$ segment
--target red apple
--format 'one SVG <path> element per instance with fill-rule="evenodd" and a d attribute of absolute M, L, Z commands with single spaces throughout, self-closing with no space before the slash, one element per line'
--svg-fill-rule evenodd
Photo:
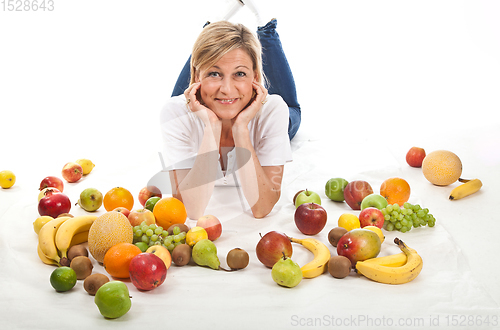
<path fill-rule="evenodd" d="M 359 218 L 361 228 L 365 227 L 366 226 L 375 226 L 379 228 L 382 228 L 384 224 L 385 220 L 383 213 L 378 208 L 374 207 L 367 207 L 361 211 L 358 218 Z"/>
<path fill-rule="evenodd" d="M 83 174 L 83 170 L 82 166 L 74 162 L 69 162 L 64 165 L 64 166 L 62 170 L 62 176 L 67 182 L 72 183 L 76 182 L 82 178 Z"/>
<path fill-rule="evenodd" d="M 353 229 L 342 236 L 337 243 L 337 254 L 348 258 L 351 262 L 353 269 L 357 261 L 363 261 L 375 257 L 380 253 L 381 247 L 381 241 L 378 235 L 371 230 L 359 228 L 360 229 Z"/>
<path fill-rule="evenodd" d="M 426 154 L 424 149 L 422 148 L 417 147 L 413 147 L 407 152 L 406 157 L 407 164 L 413 167 L 421 167 L 422 165 L 423 159 L 425 158 Z"/>
<path fill-rule="evenodd" d="M 122 207 L 118 207 L 112 210 L 113 211 L 123 213 L 128 219 L 128 217 L 130 214 L 130 210 L 126 209 L 128 208 Z"/>
<path fill-rule="evenodd" d="M 208 235 L 208 239 L 212 241 L 214 241 L 221 236 L 222 232 L 222 226 L 218 218 L 212 215 L 205 215 L 203 216 L 197 220 L 197 224 L 195 225 L 205 229 Z"/>
<path fill-rule="evenodd" d="M 141 224 L 142 222 L 146 222 L 147 225 L 153 224 L 157 223 L 154 214 L 150 210 L 146 209 L 140 209 L 136 210 L 130 211 L 128 217 L 127 217 L 129 221 L 132 226 L 137 226 Z"/>
<path fill-rule="evenodd" d="M 51 191 L 47 191 L 45 197 L 41 198 L 38 204 L 38 211 L 41 216 L 50 216 L 53 218 L 57 218 L 61 214 L 65 213 L 69 213 L 71 208 L 71 204 L 70 200 L 66 194 L 62 193 L 54 193 Z"/>
<path fill-rule="evenodd" d="M 157 187 L 153 186 L 148 186 L 141 189 L 138 196 L 139 201 L 143 207 L 144 206 L 145 206 L 146 201 L 150 198 L 156 196 L 161 198 L 162 197 L 162 193 L 161 192 Z"/>
<path fill-rule="evenodd" d="M 63 192 L 64 186 L 63 181 L 60 179 L 54 176 L 48 176 L 41 181 L 39 190 L 42 190 L 46 188 L 51 187 L 58 189 L 61 192 Z"/>
<path fill-rule="evenodd" d="M 361 203 L 364 198 L 369 195 L 373 193 L 373 189 L 368 182 L 360 180 L 355 180 L 357 181 L 352 181 L 348 183 L 344 190 L 344 197 L 347 204 L 354 210 L 361 210 Z"/>
<path fill-rule="evenodd" d="M 135 286 L 140 290 L 148 291 L 157 287 L 163 283 L 166 278 L 167 270 L 165 263 L 162 259 L 153 253 L 141 253 L 132 258 L 130 262 L 129 269 L 130 279 L 134 286 Z"/>
<path fill-rule="evenodd" d="M 297 227 L 303 234 L 308 235 L 315 235 L 319 233 L 325 227 L 327 220 L 327 213 L 325 209 L 320 205 L 315 203 L 305 203 L 300 205 L 296 210 L 294 216 L 295 223 Z"/>
<path fill-rule="evenodd" d="M 272 268 L 276 262 L 282 258 L 284 252 L 286 257 L 291 258 L 293 250 L 291 242 L 288 236 L 282 233 L 275 231 L 271 231 L 264 235 L 259 241 L 256 247 L 256 253 L 259 260 L 261 262 L 268 268 Z"/>

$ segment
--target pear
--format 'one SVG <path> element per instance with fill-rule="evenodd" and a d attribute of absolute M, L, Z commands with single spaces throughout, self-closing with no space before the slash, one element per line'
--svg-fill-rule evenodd
<path fill-rule="evenodd" d="M 98 190 L 94 188 L 87 188 L 81 192 L 80 197 L 77 203 L 80 207 L 86 211 L 91 212 L 98 210 L 101 206 L 103 202 L 103 197 L 102 193 Z"/>
<path fill-rule="evenodd" d="M 291 288 L 297 286 L 301 281 L 303 277 L 302 271 L 299 265 L 293 261 L 289 258 L 283 253 L 283 257 L 275 263 L 272 269 L 272 277 L 275 282 L 279 285 L 285 287 Z"/>
<path fill-rule="evenodd" d="M 193 261 L 198 265 L 203 266 L 207 266 L 213 269 L 218 270 L 220 269 L 220 263 L 219 259 L 217 255 L 217 249 L 214 243 L 208 239 L 202 239 L 196 243 L 193 247 L 192 254 Z"/>

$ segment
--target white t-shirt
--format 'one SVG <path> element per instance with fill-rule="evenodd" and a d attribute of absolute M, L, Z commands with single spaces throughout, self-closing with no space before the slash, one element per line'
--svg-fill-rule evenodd
<path fill-rule="evenodd" d="M 164 145 L 163 154 L 166 161 L 167 170 L 192 168 L 204 134 L 204 125 L 200 118 L 188 109 L 184 94 L 170 98 L 160 113 L 160 122 Z M 283 165 L 287 162 L 292 161 L 292 154 L 288 134 L 289 108 L 279 95 L 268 95 L 267 100 L 261 110 L 249 124 L 250 138 L 261 166 L 272 166 Z M 227 152 L 227 162 L 226 171 L 223 171 L 218 161 L 218 179 L 215 185 L 236 185 L 234 174 L 236 170 L 235 150 L 233 149 Z"/>

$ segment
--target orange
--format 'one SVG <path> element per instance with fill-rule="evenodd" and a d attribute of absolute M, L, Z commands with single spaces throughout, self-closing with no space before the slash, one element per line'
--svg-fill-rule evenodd
<path fill-rule="evenodd" d="M 380 193 L 388 202 L 388 204 L 392 204 L 396 203 L 400 206 L 403 206 L 404 203 L 407 202 L 410 196 L 410 187 L 407 181 L 401 178 L 396 177 L 394 178 L 389 178 L 383 182 L 380 188 Z"/>
<path fill-rule="evenodd" d="M 446 186 L 455 182 L 459 179 L 462 172 L 462 164 L 460 158 L 452 152 L 444 150 L 438 150 L 430 153 L 425 157 L 422 163 L 422 171 L 426 179 L 434 185 Z"/>
<path fill-rule="evenodd" d="M 129 269 L 130 261 L 134 257 L 142 252 L 139 247 L 133 244 L 129 243 L 120 243 L 111 247 L 106 253 L 104 257 L 103 264 L 106 271 L 112 276 L 118 278 L 130 278 Z"/>
<path fill-rule="evenodd" d="M 184 224 L 187 218 L 187 213 L 184 204 L 178 199 L 174 197 L 166 197 L 159 200 L 155 205 L 153 209 L 153 213 L 156 219 L 156 224 L 164 228 L 168 228 L 174 224 Z"/>
<path fill-rule="evenodd" d="M 133 229 L 127 217 L 123 213 L 112 211 L 110 211 L 103 214 L 96 219 L 91 226 L 88 233 L 88 246 L 90 254 L 100 263 L 103 263 L 103 260 L 106 253 L 110 248 L 119 243 L 133 243 Z"/>
<path fill-rule="evenodd" d="M 111 211 L 118 207 L 124 207 L 131 211 L 133 207 L 134 203 L 134 199 L 132 194 L 127 189 L 120 187 L 115 187 L 108 191 L 105 195 L 103 199 L 103 204 L 106 210 L 107 211 Z"/>

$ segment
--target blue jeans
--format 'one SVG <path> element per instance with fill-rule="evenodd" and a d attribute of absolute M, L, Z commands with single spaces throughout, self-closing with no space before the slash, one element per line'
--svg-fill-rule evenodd
<path fill-rule="evenodd" d="M 267 78 L 269 86 L 266 86 L 269 94 L 276 94 L 281 96 L 289 108 L 289 118 L 288 133 L 290 141 L 294 137 L 297 132 L 301 122 L 301 110 L 297 99 L 296 88 L 293 76 L 284 52 L 282 46 L 279 36 L 276 30 L 277 22 L 274 18 L 264 26 L 258 28 L 257 35 L 262 45 L 263 67 L 264 74 Z M 189 87 L 190 77 L 190 56 L 182 69 L 172 92 L 172 96 L 177 96 L 183 94 L 185 90 Z"/>

